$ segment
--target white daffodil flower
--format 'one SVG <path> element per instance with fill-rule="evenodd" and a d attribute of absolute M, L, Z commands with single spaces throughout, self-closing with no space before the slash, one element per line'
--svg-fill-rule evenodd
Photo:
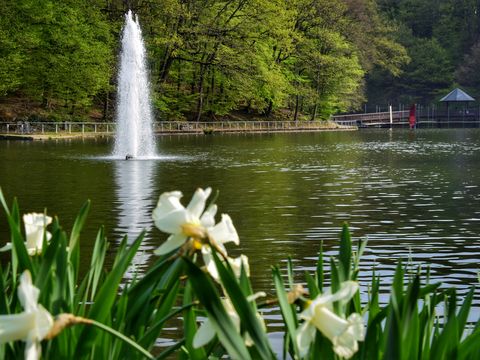
<path fill-rule="evenodd" d="M 208 246 L 203 246 L 201 251 L 205 266 L 208 272 L 212 277 L 215 281 L 220 282 L 218 271 L 213 257 L 211 248 Z M 227 260 L 231 267 L 236 277 L 239 278 L 241 273 L 242 264 L 248 277 L 250 274 L 250 270 L 249 266 L 248 257 L 244 255 L 240 255 L 239 257 L 235 258 L 231 258 L 227 256 Z"/>
<path fill-rule="evenodd" d="M 333 303 L 337 301 L 341 303 L 347 303 L 358 290 L 358 284 L 353 281 L 346 281 L 342 285 L 339 291 L 334 294 L 327 293 L 317 296 L 300 315 L 305 322 L 299 327 L 296 338 L 301 357 L 307 356 L 310 345 L 315 339 L 316 328 L 332 342 L 334 352 L 338 355 L 347 359 L 353 356 L 358 350 L 358 341 L 363 341 L 365 334 L 365 328 L 361 317 L 358 313 L 351 314 L 346 320 L 333 312 Z"/>
<path fill-rule="evenodd" d="M 160 197 L 157 206 L 153 212 L 152 216 L 156 226 L 162 231 L 171 234 L 165 242 L 160 247 L 155 250 L 155 254 L 159 255 L 163 255 L 183 245 L 189 237 L 200 239 L 204 239 L 208 238 L 209 242 L 226 256 L 226 251 L 224 244 L 228 242 L 233 242 L 238 245 L 239 241 L 238 235 L 230 217 L 226 214 L 222 214 L 222 220 L 217 224 L 215 224 L 215 216 L 217 212 L 217 206 L 213 205 L 204 211 L 207 200 L 211 192 L 211 188 L 204 189 L 197 189 L 187 207 L 184 207 L 180 202 L 183 193 L 177 191 L 164 193 Z M 202 244 L 202 248 L 210 245 Z"/>
<path fill-rule="evenodd" d="M 30 213 L 28 214 L 24 214 L 23 219 L 25 227 L 26 239 L 25 245 L 27 249 L 29 255 L 33 256 L 42 253 L 44 234 L 48 242 L 52 236 L 47 230 L 46 232 L 46 227 L 52 222 L 52 218 L 42 213 Z M 0 251 L 6 251 L 11 249 L 12 245 L 11 243 L 7 243 L 5 246 L 0 249 Z"/>
<path fill-rule="evenodd" d="M 216 333 L 215 328 L 209 318 L 207 318 L 197 331 L 194 337 L 193 342 L 193 348 L 199 348 L 207 344 L 214 338 Z M 240 318 L 233 305 L 229 299 L 225 297 L 222 302 L 226 311 L 230 318 L 233 322 L 237 332 L 240 332 L 240 325 L 241 323 Z M 251 302 L 256 300 L 257 298 L 266 296 L 266 292 L 258 292 L 247 297 L 247 301 Z M 253 342 L 247 332 L 244 339 L 247 346 L 253 345 Z M 265 329 L 264 319 L 257 313 L 257 317 Z"/>
<path fill-rule="evenodd" d="M 25 271 L 20 278 L 20 284 L 18 287 L 18 297 L 25 311 L 19 314 L 5 315 L 0 315 L 0 343 L 6 343 L 12 341 L 21 340 L 26 342 L 25 355 L 25 360 L 36 360 L 40 358 L 41 354 L 41 350 L 40 341 L 45 338 L 53 326 L 54 320 L 50 313 L 44 309 L 42 305 L 38 304 L 39 290 L 32 283 L 31 275 L 29 271 Z"/>
<path fill-rule="evenodd" d="M 211 206 L 204 212 L 206 201 L 211 192 L 211 187 L 204 190 L 199 188 L 196 191 L 187 207 L 184 207 L 180 202 L 181 197 L 183 196 L 181 192 L 177 191 L 163 193 L 160 197 L 157 206 L 153 212 L 152 217 L 157 228 L 164 232 L 171 234 L 165 242 L 160 247 L 155 250 L 155 254 L 162 255 L 167 253 L 183 245 L 189 237 L 194 237 L 201 238 L 205 237 L 207 228 L 214 226 L 214 219 L 217 209 L 215 205 Z"/>

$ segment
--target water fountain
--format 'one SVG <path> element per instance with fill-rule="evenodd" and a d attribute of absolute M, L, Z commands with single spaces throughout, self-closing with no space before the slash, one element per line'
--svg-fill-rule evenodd
<path fill-rule="evenodd" d="M 146 53 L 138 18 L 130 10 L 125 16 L 125 24 L 123 30 L 121 42 L 120 68 L 118 75 L 117 107 L 116 116 L 117 127 L 113 155 L 118 158 L 126 159 L 137 158 L 150 158 L 155 156 L 155 145 L 153 133 L 153 120 L 150 99 L 150 92 L 146 62 Z"/>

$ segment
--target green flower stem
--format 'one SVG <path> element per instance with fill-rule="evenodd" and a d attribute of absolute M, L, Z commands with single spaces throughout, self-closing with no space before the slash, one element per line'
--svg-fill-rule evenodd
<path fill-rule="evenodd" d="M 101 323 L 94 320 L 88 319 L 88 322 L 84 322 L 87 324 L 90 324 L 95 326 L 113 335 L 127 343 L 127 344 L 131 346 L 144 355 L 146 358 L 151 359 L 155 359 L 155 357 L 151 354 L 148 351 L 131 339 L 127 337 L 121 333 Z"/>
<path fill-rule="evenodd" d="M 52 339 L 60 334 L 65 328 L 78 324 L 88 325 L 92 325 L 97 327 L 115 336 L 128 344 L 144 355 L 147 359 L 154 359 L 156 358 L 145 349 L 137 343 L 131 339 L 119 332 L 104 324 L 91 319 L 76 316 L 72 314 L 68 313 L 58 314 L 53 325 L 50 331 L 44 339 L 48 340 Z"/>

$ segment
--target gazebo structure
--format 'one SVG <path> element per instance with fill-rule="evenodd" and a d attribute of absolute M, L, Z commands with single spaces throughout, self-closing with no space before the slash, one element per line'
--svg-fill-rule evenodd
<path fill-rule="evenodd" d="M 440 100 L 440 102 L 446 102 L 447 118 L 450 123 L 450 104 L 464 104 L 461 110 L 462 118 L 463 120 L 465 117 L 466 109 L 465 105 L 469 102 L 475 102 L 475 99 L 462 90 L 458 88 L 456 88 L 449 93 Z M 467 112 L 468 114 L 468 109 Z"/>

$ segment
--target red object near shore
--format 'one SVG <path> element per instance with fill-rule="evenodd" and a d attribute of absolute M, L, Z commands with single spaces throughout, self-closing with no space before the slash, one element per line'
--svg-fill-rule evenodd
<path fill-rule="evenodd" d="M 415 104 L 411 104 L 413 105 L 410 107 L 409 118 L 409 123 L 410 129 L 414 129 L 416 125 L 416 108 Z"/>

